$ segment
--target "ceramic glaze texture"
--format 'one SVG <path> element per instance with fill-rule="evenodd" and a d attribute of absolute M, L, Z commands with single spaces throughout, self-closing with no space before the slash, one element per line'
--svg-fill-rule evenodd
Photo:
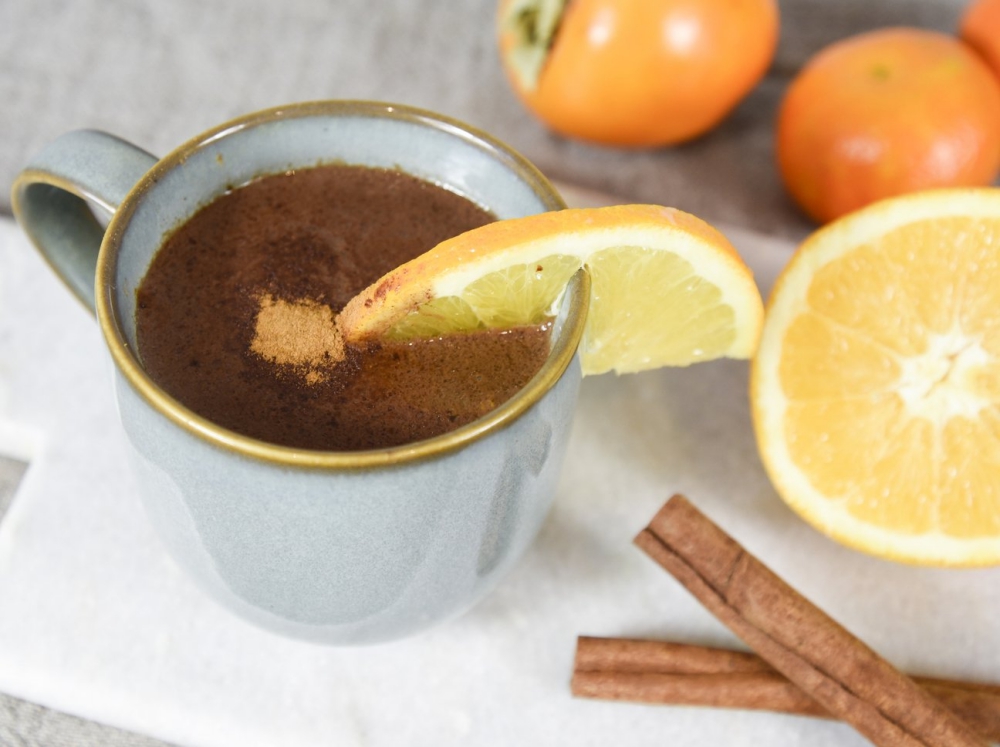
<path fill-rule="evenodd" d="M 318 102 L 250 115 L 196 138 L 155 164 L 117 207 L 97 260 L 96 307 L 112 359 L 118 406 L 146 511 L 174 557 L 215 600 L 251 621 L 282 634 L 332 644 L 370 643 L 406 636 L 462 612 L 494 587 L 534 539 L 553 498 L 579 389 L 580 369 L 574 352 L 585 321 L 589 282 L 579 275 L 571 284 L 554 327 L 552 352 L 539 374 L 509 402 L 481 420 L 427 442 L 365 454 L 311 452 L 272 446 L 228 432 L 196 416 L 156 387 L 135 359 L 135 291 L 166 235 L 218 195 L 257 176 L 334 162 L 399 169 L 458 192 L 504 219 L 561 207 L 561 199 L 527 162 L 487 136 L 422 111 L 365 102 Z M 25 176 L 20 187 L 21 205 L 55 219 L 66 214 L 67 194 L 125 193 L 124 181 L 147 154 L 101 133 L 74 133 L 39 156 L 43 177 Z M 42 248 L 60 274 L 80 277 L 80 265 L 63 254 L 89 238 L 70 229 Z M 87 176 L 101 161 L 111 161 L 101 179 Z M 120 146 L 123 169 L 115 169 L 115 152 Z"/>
<path fill-rule="evenodd" d="M 209 444 L 176 427 L 154 410 L 119 375 L 116 390 L 146 508 L 176 560 L 208 591 L 230 609 L 269 629 L 308 640 L 349 644 L 374 642 L 404 636 L 460 613 L 489 591 L 527 548 L 549 509 L 565 449 L 580 378 L 576 362 L 555 387 L 512 425 L 444 456 L 374 470 L 340 471 L 276 467 Z"/>
<path fill-rule="evenodd" d="M 104 232 L 91 210 L 95 209 L 106 220 L 123 201 L 127 193 L 156 162 L 156 158 L 116 137 L 100 131 L 81 130 L 66 134 L 51 143 L 35 157 L 20 178 L 13 192 L 14 209 L 19 221 L 43 256 L 75 296 L 93 313 L 95 306 L 95 269 Z"/>

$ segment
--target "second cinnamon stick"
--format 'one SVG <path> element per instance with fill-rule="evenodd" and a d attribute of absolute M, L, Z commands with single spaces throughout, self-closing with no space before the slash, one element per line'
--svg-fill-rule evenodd
<path fill-rule="evenodd" d="M 571 689 L 575 696 L 659 704 L 690 705 L 763 710 L 818 717 L 832 718 L 831 714 L 757 655 L 725 649 L 663 641 L 580 636 L 578 640 Z M 913 681 L 948 707 L 978 734 L 988 740 L 1000 741 L 1000 685 L 950 680 L 915 676 Z"/>

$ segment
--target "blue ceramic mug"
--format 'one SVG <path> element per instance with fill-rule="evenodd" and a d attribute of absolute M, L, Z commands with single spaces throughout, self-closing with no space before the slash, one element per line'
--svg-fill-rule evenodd
<path fill-rule="evenodd" d="M 98 131 L 74 131 L 49 144 L 16 179 L 13 195 L 14 212 L 22 227 L 69 288 L 95 313 L 113 363 L 113 385 L 132 463 L 148 515 L 178 563 L 217 601 L 264 628 L 304 639 L 337 644 L 367 643 L 402 637 L 461 613 L 490 590 L 530 544 L 550 507 L 581 380 L 576 351 L 586 318 L 589 281 L 582 272 L 573 279 L 557 317 L 550 355 L 538 374 L 512 399 L 479 420 L 439 437 L 398 447 L 362 452 L 320 452 L 277 446 L 233 433 L 197 415 L 160 389 L 145 372 L 136 352 L 135 293 L 156 251 L 173 230 L 225 190 L 262 175 L 331 162 L 398 169 L 453 190 L 505 219 L 564 207 L 560 197 L 534 167 L 502 143 L 459 122 L 408 107 L 369 102 L 334 101 L 298 104 L 247 115 L 200 135 L 160 160 L 123 141 Z M 106 231 L 94 213 L 111 215 Z"/>

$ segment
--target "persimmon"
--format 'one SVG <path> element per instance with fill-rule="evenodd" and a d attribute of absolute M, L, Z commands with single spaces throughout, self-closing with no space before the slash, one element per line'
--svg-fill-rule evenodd
<path fill-rule="evenodd" d="M 985 64 L 969 47 L 950 35 L 913 28 L 880 29 L 836 42 L 817 53 L 791 82 L 779 110 L 777 130 L 777 156 L 782 177 L 791 196 L 814 220 L 824 223 L 882 198 L 936 187 L 981 186 L 991 183 L 1000 169 L 1000 83 Z"/>
<path fill-rule="evenodd" d="M 644 147 L 674 144 L 695 138 L 721 122 L 764 76 L 774 55 L 779 31 L 779 10 L 774 0 L 503 0 L 498 19 L 501 60 L 514 89 L 527 108 L 557 133 L 606 145 Z"/>
<path fill-rule="evenodd" d="M 976 49 L 992 68 L 996 75 L 1000 77 L 1000 0 L 974 0 L 965 10 L 961 18 L 959 31 L 962 39 Z"/>

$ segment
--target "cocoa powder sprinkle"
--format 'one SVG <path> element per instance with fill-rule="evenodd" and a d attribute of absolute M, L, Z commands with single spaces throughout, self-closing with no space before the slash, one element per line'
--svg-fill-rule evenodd
<path fill-rule="evenodd" d="M 290 367 L 300 373 L 307 384 L 316 384 L 325 381 L 327 377 L 324 371 L 344 358 L 345 346 L 331 307 L 311 299 L 289 301 L 264 294 L 260 298 L 253 339 L 251 343 L 251 352 L 277 365 Z"/>

